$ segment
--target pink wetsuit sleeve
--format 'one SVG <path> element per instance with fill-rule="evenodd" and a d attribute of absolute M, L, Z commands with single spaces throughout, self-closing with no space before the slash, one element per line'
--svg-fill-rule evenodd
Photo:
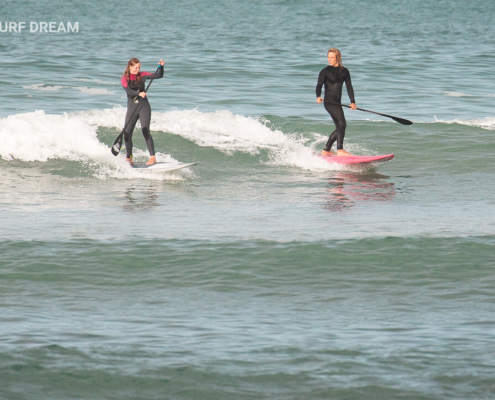
<path fill-rule="evenodd" d="M 154 73 L 151 73 L 143 71 L 141 73 L 141 77 L 145 79 L 145 80 L 150 79 L 159 79 L 163 77 L 164 72 L 164 68 L 162 67 L 160 68 L 158 68 L 158 72 Z"/>
<path fill-rule="evenodd" d="M 121 81 L 122 86 L 125 88 L 129 87 L 128 86 L 128 83 L 126 77 L 124 76 L 122 76 Z"/>

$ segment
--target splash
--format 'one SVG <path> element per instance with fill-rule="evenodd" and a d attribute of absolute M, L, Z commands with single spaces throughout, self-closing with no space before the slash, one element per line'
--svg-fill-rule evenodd
<path fill-rule="evenodd" d="M 179 174 L 148 174 L 130 169 L 125 160 L 125 156 L 113 157 L 108 146 L 98 140 L 97 133 L 97 125 L 90 122 L 81 114 L 47 115 L 42 110 L 29 113 L 11 115 L 6 118 L 0 119 L 0 157 L 5 161 L 16 160 L 27 162 L 46 162 L 50 160 L 63 160 L 80 163 L 88 167 L 94 177 L 101 179 L 113 178 L 124 179 L 147 179 L 162 180 L 169 179 L 173 180 L 182 179 Z M 170 155 L 157 153 L 157 161 L 175 161 Z M 137 150 L 136 156 L 145 156 L 145 152 Z"/>
<path fill-rule="evenodd" d="M 315 156 L 319 152 L 328 138 L 318 133 L 300 134 L 287 134 L 280 130 L 268 127 L 270 121 L 263 118 L 256 118 L 237 115 L 227 110 L 223 110 L 212 112 L 202 112 L 194 110 L 175 110 L 163 113 L 159 112 L 153 112 L 151 122 L 152 130 L 178 135 L 202 147 L 211 147 L 230 155 L 239 152 L 255 156 L 259 156 L 261 152 L 267 152 L 269 160 L 265 163 L 273 165 L 299 168 L 312 171 L 335 170 L 341 170 L 347 167 L 340 165 L 330 164 Z M 116 108 L 82 113 L 91 123 L 110 128 L 120 128 L 126 110 L 117 106 Z M 365 154 L 360 146 L 348 143 L 347 147 L 351 152 L 355 151 Z"/>
<path fill-rule="evenodd" d="M 52 159 L 60 159 L 96 165 L 94 176 L 103 179 L 110 177 L 133 179 L 145 175 L 137 171 L 130 171 L 122 155 L 114 158 L 110 153 L 109 145 L 102 143 L 97 136 L 98 127 L 121 129 L 126 111 L 122 106 L 110 109 L 83 111 L 70 114 L 56 115 L 48 115 L 42 111 L 13 115 L 0 120 L 0 156 L 5 160 L 17 159 L 28 162 L 37 161 L 45 162 Z M 256 157 L 258 162 L 277 166 L 292 167 L 313 171 L 340 170 L 347 168 L 342 165 L 330 164 L 315 156 L 328 138 L 318 133 L 288 134 L 279 129 L 268 127 L 269 121 L 262 118 L 255 118 L 238 115 L 226 110 L 205 113 L 195 110 L 175 110 L 167 112 L 153 112 L 151 126 L 155 136 L 170 134 L 178 135 L 202 147 L 210 147 L 232 156 L 238 151 Z M 356 144 L 346 144 L 348 151 L 364 154 L 370 153 Z M 157 153 L 158 161 L 174 160 L 170 155 Z M 136 148 L 135 155 L 138 156 L 140 150 Z M 143 158 L 147 152 L 142 151 Z"/>

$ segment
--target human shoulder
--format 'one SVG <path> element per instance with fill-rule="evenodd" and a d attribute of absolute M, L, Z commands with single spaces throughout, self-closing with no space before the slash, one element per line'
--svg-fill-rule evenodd
<path fill-rule="evenodd" d="M 121 78 L 121 83 L 124 88 L 126 88 L 128 85 L 128 81 L 126 76 L 124 74 Z"/>
<path fill-rule="evenodd" d="M 324 75 L 328 74 L 331 70 L 331 67 L 329 66 L 327 66 L 321 70 L 319 74 L 320 75 Z"/>
<path fill-rule="evenodd" d="M 340 68 L 340 72 L 345 79 L 348 79 L 346 78 L 350 77 L 350 73 L 348 69 L 347 68 L 343 66 L 344 67 Z"/>

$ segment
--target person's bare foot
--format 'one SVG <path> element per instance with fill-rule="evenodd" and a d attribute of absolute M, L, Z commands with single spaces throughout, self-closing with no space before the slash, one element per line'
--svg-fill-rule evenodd
<path fill-rule="evenodd" d="M 334 156 L 336 155 L 333 151 L 329 150 L 330 151 L 323 150 L 322 151 L 321 155 L 324 156 Z"/>
<path fill-rule="evenodd" d="M 352 156 L 354 155 L 350 153 L 342 149 L 343 150 L 337 150 L 337 156 Z"/>
<path fill-rule="evenodd" d="M 156 163 L 156 156 L 151 156 L 147 163 L 145 164 L 148 165 L 152 165 Z"/>
<path fill-rule="evenodd" d="M 128 164 L 131 164 L 132 166 L 133 160 L 132 162 L 132 157 L 130 158 L 126 158 L 126 161 L 130 163 Z"/>

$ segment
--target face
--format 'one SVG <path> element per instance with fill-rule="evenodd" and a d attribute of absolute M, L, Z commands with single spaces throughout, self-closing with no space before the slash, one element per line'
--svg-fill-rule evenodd
<path fill-rule="evenodd" d="M 338 65 L 336 54 L 332 52 L 329 52 L 327 56 L 328 62 L 330 66 L 334 66 L 334 67 Z"/>
<path fill-rule="evenodd" d="M 133 74 L 138 74 L 140 70 L 140 63 L 138 63 L 133 66 L 128 67 L 130 68 L 130 73 Z"/>

